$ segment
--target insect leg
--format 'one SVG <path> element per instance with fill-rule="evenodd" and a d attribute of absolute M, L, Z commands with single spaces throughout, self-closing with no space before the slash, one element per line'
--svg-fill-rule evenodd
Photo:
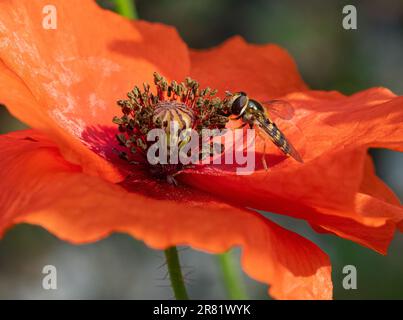
<path fill-rule="evenodd" d="M 263 152 L 262 159 L 261 159 L 263 167 L 264 167 L 265 171 L 268 171 L 268 166 L 266 160 L 266 137 L 262 134 L 260 130 L 258 130 L 258 134 L 263 141 Z"/>
<path fill-rule="evenodd" d="M 262 163 L 265 170 L 266 171 L 268 171 L 268 167 L 267 165 L 265 155 L 266 157 L 266 142 L 265 140 L 263 144 L 263 148 Z"/>
<path fill-rule="evenodd" d="M 168 175 L 167 174 L 166 179 L 168 183 L 168 184 L 176 186 L 178 186 L 178 183 L 174 176 L 175 175 Z"/>

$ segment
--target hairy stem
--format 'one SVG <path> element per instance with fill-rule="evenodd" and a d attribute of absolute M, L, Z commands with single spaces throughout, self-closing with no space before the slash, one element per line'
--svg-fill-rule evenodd
<path fill-rule="evenodd" d="M 175 296 L 176 300 L 189 300 L 182 274 L 177 248 L 174 246 L 164 250 L 167 263 L 168 270 L 171 283 Z"/>

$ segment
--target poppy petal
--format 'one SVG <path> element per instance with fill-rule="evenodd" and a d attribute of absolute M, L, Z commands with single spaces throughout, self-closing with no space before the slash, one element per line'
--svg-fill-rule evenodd
<path fill-rule="evenodd" d="M 376 175 L 375 168 L 372 158 L 367 155 L 364 167 L 363 177 L 361 182 L 360 191 L 365 194 L 367 194 L 384 201 L 394 205 L 400 205 L 400 201 L 390 188 Z"/>
<path fill-rule="evenodd" d="M 85 163 L 84 169 L 86 173 L 94 175 L 99 175 L 111 181 L 118 181 L 122 179 L 120 174 L 111 163 L 107 162 L 85 146 L 79 140 L 71 139 L 70 135 L 55 122 L 41 111 L 41 107 L 23 81 L 7 68 L 0 59 L 0 103 L 6 105 L 13 115 L 17 118 L 49 135 L 55 141 L 62 152 L 65 158 L 74 163 Z"/>
<path fill-rule="evenodd" d="M 270 293 L 278 299 L 330 299 L 332 295 L 331 270 L 329 259 L 316 245 L 294 233 L 284 229 L 268 220 L 257 213 L 237 208 L 221 203 L 206 195 L 189 190 L 181 195 L 183 201 L 158 200 L 128 191 L 122 187 L 93 176 L 83 174 L 78 166 L 72 165 L 62 159 L 55 145 L 38 133 L 28 130 L 0 136 L 0 146 L 2 157 L 0 161 L 0 167 L 2 178 L 0 182 L 0 201 L 2 205 L 0 225 L 1 232 L 16 223 L 25 222 L 40 225 L 64 240 L 76 243 L 96 241 L 114 232 L 125 232 L 145 242 L 153 248 L 162 249 L 174 245 L 189 245 L 197 249 L 213 253 L 223 252 L 233 246 L 243 247 L 242 264 L 245 271 L 253 278 L 271 285 Z"/>
<path fill-rule="evenodd" d="M 21 81 L 16 87 L 9 82 L 4 83 L 8 86 L 1 89 L 13 92 L 23 84 L 27 87 L 21 91 L 31 92 L 29 101 L 35 101 L 31 104 L 25 103 L 26 109 L 2 94 L 1 99 L 6 101 L 10 112 L 32 127 L 51 132 L 54 139 L 64 139 L 59 144 L 64 155 L 70 155 L 69 160 L 83 166 L 85 171 L 94 174 L 99 174 L 112 181 L 117 181 L 120 177 L 106 164 L 82 149 L 78 144 L 83 144 L 88 148 L 93 149 L 93 140 L 87 141 L 87 129 L 96 126 L 111 125 L 112 119 L 117 112 L 116 100 L 124 98 L 134 85 L 141 85 L 144 81 L 152 82 L 153 72 L 157 71 L 171 79 L 182 79 L 189 73 L 190 65 L 187 47 L 172 27 L 140 21 L 132 22 L 110 11 L 101 9 L 94 1 L 73 0 L 69 1 L 56 0 L 51 2 L 43 0 L 32 1 L 28 0 L 14 1 L 0 1 L 0 59 L 4 64 L 0 71 L 4 73 L 4 66 Z M 57 29 L 47 29 L 43 25 L 54 11 Z M 60 127 L 66 133 L 60 138 Z M 53 130 L 56 125 L 59 130 Z"/>
<path fill-rule="evenodd" d="M 191 76 L 199 81 L 202 85 L 217 89 L 222 95 L 227 89 L 233 92 L 244 91 L 253 96 L 259 95 L 262 99 L 268 99 L 272 97 L 282 96 L 288 93 L 307 89 L 298 71 L 294 61 L 285 50 L 275 45 L 260 45 L 248 44 L 240 36 L 234 36 L 219 46 L 208 50 L 192 50 L 190 55 L 191 61 Z"/>

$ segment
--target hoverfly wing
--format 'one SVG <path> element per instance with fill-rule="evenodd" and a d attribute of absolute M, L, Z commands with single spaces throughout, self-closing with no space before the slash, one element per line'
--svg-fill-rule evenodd
<path fill-rule="evenodd" d="M 272 115 L 279 117 L 285 120 L 290 120 L 293 118 L 294 114 L 294 107 L 288 102 L 287 101 L 274 99 L 275 100 L 270 100 L 261 102 L 263 105 L 267 107 L 267 111 Z"/>
<path fill-rule="evenodd" d="M 272 141 L 285 155 L 293 157 L 297 162 L 303 163 L 303 160 L 300 154 L 297 150 L 281 130 L 277 126 L 275 123 L 268 119 L 263 117 L 257 117 L 257 123 L 258 127 L 262 130 L 269 136 Z M 293 133 L 294 137 L 297 133 L 302 143 L 304 140 L 300 130 L 295 126 L 291 126 L 290 130 L 297 131 Z"/>

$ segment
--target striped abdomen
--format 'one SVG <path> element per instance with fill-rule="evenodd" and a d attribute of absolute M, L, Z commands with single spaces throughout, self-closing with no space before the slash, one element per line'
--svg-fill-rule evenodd
<path fill-rule="evenodd" d="M 292 157 L 299 162 L 303 162 L 302 158 L 293 146 L 288 140 L 285 136 L 276 125 L 275 123 L 267 119 L 265 119 L 262 124 L 259 121 L 259 127 L 263 129 L 269 136 L 273 142 L 283 153 Z"/>

